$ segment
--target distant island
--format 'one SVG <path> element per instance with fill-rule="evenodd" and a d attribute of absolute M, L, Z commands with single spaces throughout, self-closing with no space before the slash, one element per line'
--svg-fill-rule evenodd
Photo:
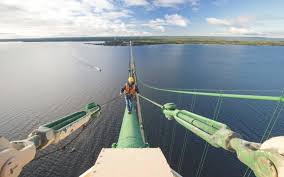
<path fill-rule="evenodd" d="M 284 46 L 284 39 L 271 38 L 257 37 L 221 37 L 199 36 L 147 36 L 141 37 L 135 36 L 137 37 L 75 37 L 53 38 L 34 38 L 12 39 L 0 39 L 0 42 L 59 42 L 86 42 L 85 44 L 93 45 L 116 46 L 127 46 L 129 43 L 129 41 L 133 41 L 133 45 L 149 45 L 172 44 L 209 44 L 232 45 L 259 45 L 280 46 Z"/>

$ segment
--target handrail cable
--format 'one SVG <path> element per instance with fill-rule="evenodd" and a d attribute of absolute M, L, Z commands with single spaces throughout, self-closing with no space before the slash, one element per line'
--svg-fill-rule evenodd
<path fill-rule="evenodd" d="M 152 86 L 145 83 L 140 80 L 140 83 L 144 86 L 151 89 L 167 92 L 177 93 L 184 94 L 196 95 L 205 96 L 221 97 L 228 98 L 246 99 L 257 100 L 269 101 L 284 102 L 284 98 L 283 95 L 279 97 L 277 96 L 258 95 L 250 95 L 234 94 L 222 93 L 204 92 L 190 91 L 174 89 L 165 89 Z"/>

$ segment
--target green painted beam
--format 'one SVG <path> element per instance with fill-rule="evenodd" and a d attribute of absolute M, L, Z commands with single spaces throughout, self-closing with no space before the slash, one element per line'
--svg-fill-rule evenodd
<path fill-rule="evenodd" d="M 133 107 L 131 115 L 130 113 L 129 115 L 127 109 L 125 109 L 122 125 L 120 131 L 118 142 L 113 144 L 112 147 L 115 148 L 142 148 L 147 147 L 147 144 L 144 144 L 141 133 L 140 128 L 137 117 L 136 111 Z"/>
<path fill-rule="evenodd" d="M 148 88 L 160 91 L 176 93 L 185 94 L 195 95 L 204 96 L 220 97 L 227 98 L 247 99 L 256 100 L 272 101 L 279 102 L 284 102 L 284 96 L 274 96 L 256 95 L 251 95 L 233 94 L 216 93 L 212 92 L 202 92 L 192 91 L 182 90 L 168 89 L 164 89 L 151 86 L 140 81 L 141 84 Z M 222 91 L 221 89 L 220 92 Z"/>
<path fill-rule="evenodd" d="M 92 103 L 87 104 L 84 109 L 84 110 L 73 113 L 64 117 L 42 125 L 37 129 L 32 132 L 27 139 L 28 140 L 32 142 L 33 142 L 37 149 L 43 149 L 49 145 L 51 144 L 55 144 L 66 138 L 68 136 L 81 127 L 84 127 L 90 120 L 95 119 L 97 118 L 100 113 L 101 109 L 101 106 L 96 104 L 97 103 L 92 102 Z"/>
<path fill-rule="evenodd" d="M 231 151 L 236 153 L 239 160 L 253 170 L 254 174 L 258 177 L 280 177 L 284 176 L 276 173 L 282 171 L 284 162 L 284 158 L 279 152 L 280 147 L 273 149 L 267 149 L 261 148 L 261 144 L 247 141 L 243 140 L 238 134 L 234 132 L 228 127 L 224 124 L 210 119 L 206 117 L 184 110 L 180 110 L 176 108 L 175 104 L 171 103 L 168 103 L 163 106 L 162 111 L 166 117 L 170 120 L 174 120 L 181 125 L 204 140 L 211 145 L 217 148 L 222 148 L 226 150 Z"/>

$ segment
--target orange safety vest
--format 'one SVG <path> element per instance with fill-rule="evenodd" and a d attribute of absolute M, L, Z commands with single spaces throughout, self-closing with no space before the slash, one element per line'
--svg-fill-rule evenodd
<path fill-rule="evenodd" d="M 124 94 L 132 94 L 132 95 L 136 94 L 136 86 L 134 85 L 131 87 L 126 83 L 124 87 Z"/>

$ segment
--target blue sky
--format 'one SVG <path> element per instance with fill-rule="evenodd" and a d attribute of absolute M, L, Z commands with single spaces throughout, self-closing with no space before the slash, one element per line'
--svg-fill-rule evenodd
<path fill-rule="evenodd" d="M 234 36 L 275 37 L 284 37 L 284 0 L 24 0 L 0 0 L 0 38 L 39 37 L 105 36 L 168 35 L 209 36 Z"/>

